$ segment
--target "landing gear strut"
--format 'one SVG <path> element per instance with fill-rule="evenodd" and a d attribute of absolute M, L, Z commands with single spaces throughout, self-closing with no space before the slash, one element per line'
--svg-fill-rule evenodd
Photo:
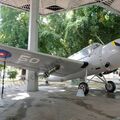
<path fill-rule="evenodd" d="M 89 90 L 88 84 L 84 82 L 81 82 L 78 87 L 78 89 L 82 89 L 84 93 L 85 96 L 88 94 Z"/>
<path fill-rule="evenodd" d="M 96 75 L 101 81 L 105 83 L 105 88 L 108 93 L 112 93 L 116 90 L 116 86 L 114 82 L 112 81 L 107 81 L 103 74 L 99 74 L 101 75 Z M 93 79 L 93 78 L 92 77 L 92 79 Z"/>
<path fill-rule="evenodd" d="M 89 81 L 93 81 L 91 80 L 96 76 L 102 81 L 105 85 L 106 92 L 111 93 L 112 93 L 116 90 L 116 86 L 114 82 L 112 81 L 107 81 L 103 74 L 99 74 L 101 75 L 94 75 Z M 78 89 L 82 89 L 84 93 L 85 97 L 87 95 L 89 91 L 89 87 L 87 83 L 86 82 L 81 82 L 78 87 Z M 86 75 L 87 77 L 87 70 L 86 72 L 85 81 L 87 80 Z M 97 82 L 97 81 L 96 80 L 96 82 Z"/>

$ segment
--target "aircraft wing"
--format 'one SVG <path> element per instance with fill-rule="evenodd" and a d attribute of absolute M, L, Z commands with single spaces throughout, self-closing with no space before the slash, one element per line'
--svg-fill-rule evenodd
<path fill-rule="evenodd" d="M 55 68 L 55 66 L 59 66 L 59 70 L 58 68 L 53 74 L 61 77 L 65 77 L 67 75 L 75 73 L 79 71 L 81 71 L 89 64 L 86 62 L 73 60 L 65 58 L 54 56 L 46 54 L 35 52 L 33 52 L 26 50 L 13 47 L 6 46 L 4 45 L 0 45 L 0 61 L 4 61 L 4 59 L 6 60 L 6 64 L 10 66 L 13 66 L 25 69 L 27 69 L 41 73 L 43 73 L 47 71 L 54 70 Z M 6 57 L 3 56 L 6 55 Z"/>

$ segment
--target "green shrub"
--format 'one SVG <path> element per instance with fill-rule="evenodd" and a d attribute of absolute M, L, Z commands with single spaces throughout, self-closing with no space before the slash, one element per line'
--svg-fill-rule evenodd
<path fill-rule="evenodd" d="M 10 79 L 15 79 L 17 75 L 17 71 L 15 70 L 11 71 L 9 71 L 8 74 Z"/>

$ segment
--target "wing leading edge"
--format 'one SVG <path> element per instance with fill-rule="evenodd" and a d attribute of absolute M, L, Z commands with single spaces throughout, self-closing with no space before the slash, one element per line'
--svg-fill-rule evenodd
<path fill-rule="evenodd" d="M 18 67 L 23 69 L 27 69 L 38 72 L 39 73 L 44 73 L 49 71 L 52 70 L 56 69 L 56 71 L 51 74 L 54 75 L 61 77 L 64 77 L 71 74 L 78 72 L 78 71 L 82 71 L 88 64 L 87 62 L 73 60 L 56 56 L 54 56 L 46 54 L 36 52 L 32 52 L 24 49 L 21 49 L 13 47 L 2 45 L 0 45 L 0 50 L 7 51 L 12 55 L 8 58 L 6 58 L 7 64 L 7 65 L 12 66 Z M 4 57 L 0 57 L 0 60 L 4 60 Z M 57 65 L 57 69 L 55 68 Z M 59 65 L 59 69 L 58 67 Z"/>

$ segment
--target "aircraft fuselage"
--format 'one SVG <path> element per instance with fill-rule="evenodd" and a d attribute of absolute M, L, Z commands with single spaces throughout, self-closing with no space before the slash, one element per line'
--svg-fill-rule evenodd
<path fill-rule="evenodd" d="M 86 70 L 87 72 L 87 76 L 102 73 L 108 71 L 114 71 L 112 70 L 116 69 L 120 67 L 120 48 L 119 43 L 120 45 L 120 39 L 118 39 L 116 40 L 111 42 L 105 45 L 99 44 L 100 43 L 95 43 L 85 48 L 84 48 L 80 51 L 70 56 L 69 59 L 73 59 L 79 61 L 85 61 L 89 63 L 89 65 L 81 71 L 73 74 L 67 75 L 67 76 L 63 78 L 55 77 L 54 77 L 50 80 L 63 81 L 79 78 L 84 79 L 86 74 Z M 115 43 L 115 42 L 118 44 L 117 46 Z"/>

